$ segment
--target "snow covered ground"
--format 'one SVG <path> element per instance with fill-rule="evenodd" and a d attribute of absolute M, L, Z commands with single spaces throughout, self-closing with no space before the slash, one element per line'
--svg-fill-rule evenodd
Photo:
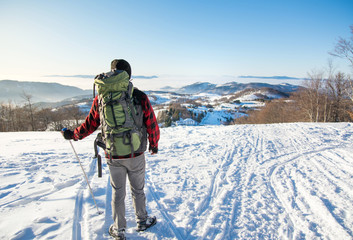
<path fill-rule="evenodd" d="M 136 233 L 130 194 L 127 198 L 128 239 L 307 239 L 353 239 L 353 123 L 324 124 L 304 123 L 287 124 L 181 127 L 161 129 L 160 153 L 153 156 L 147 154 L 146 189 L 148 211 L 159 219 L 157 225 L 145 233 Z M 100 210 L 105 214 L 98 215 L 81 170 L 69 143 L 57 132 L 23 132 L 19 133 L 0 133 L 0 239 L 109 239 L 107 229 L 112 222 L 110 201 L 111 193 L 108 168 L 104 165 L 102 178 L 97 177 L 96 162 L 93 158 L 93 135 L 79 142 L 73 142 L 86 171 Z"/>

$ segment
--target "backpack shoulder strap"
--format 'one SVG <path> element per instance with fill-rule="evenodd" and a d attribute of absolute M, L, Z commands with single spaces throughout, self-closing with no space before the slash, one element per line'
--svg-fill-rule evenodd
<path fill-rule="evenodd" d="M 128 91 L 128 93 L 130 97 L 129 104 L 131 106 L 129 106 L 131 110 L 131 114 L 135 123 L 138 127 L 139 128 L 141 127 L 139 123 L 137 115 L 135 106 L 134 105 L 133 90 L 133 86 L 131 82 L 129 82 Z"/>

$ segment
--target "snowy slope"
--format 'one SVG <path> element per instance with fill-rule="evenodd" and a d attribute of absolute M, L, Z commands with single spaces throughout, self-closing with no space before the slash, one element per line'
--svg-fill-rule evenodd
<path fill-rule="evenodd" d="M 130 239 L 353 239 L 353 123 L 326 124 L 295 123 L 289 124 L 187 127 L 161 128 L 160 153 L 153 156 L 147 154 L 146 190 L 148 211 L 158 217 L 158 224 L 146 233 L 136 233 L 131 198 L 127 197 L 127 215 L 128 225 L 127 234 Z M 92 150 L 94 135 L 74 144 L 87 173 L 99 207 L 104 214 L 98 215 L 77 161 L 68 142 L 62 139 L 60 133 L 52 132 L 20 133 L 0 133 L 0 239 L 109 239 L 107 229 L 112 222 L 110 202 L 111 194 L 108 169 L 104 166 L 103 178 L 98 178 Z"/>

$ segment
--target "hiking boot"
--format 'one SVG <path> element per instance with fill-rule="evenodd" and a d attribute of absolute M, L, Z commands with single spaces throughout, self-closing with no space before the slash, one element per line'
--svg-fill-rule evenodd
<path fill-rule="evenodd" d="M 120 229 L 118 229 L 113 225 L 115 224 L 112 224 L 109 229 L 109 234 L 117 240 L 126 240 L 125 234 L 125 230 L 124 228 Z"/>
<path fill-rule="evenodd" d="M 151 227 L 157 223 L 157 220 L 155 216 L 153 217 L 146 217 L 148 218 L 144 221 L 137 222 L 137 227 L 136 231 L 141 232 L 139 231 L 144 231 L 149 228 Z"/>

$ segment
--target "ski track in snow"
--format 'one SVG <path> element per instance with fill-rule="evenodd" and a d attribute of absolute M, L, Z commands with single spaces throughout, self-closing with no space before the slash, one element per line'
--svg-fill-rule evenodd
<path fill-rule="evenodd" d="M 329 124 L 293 123 L 288 124 L 187 127 L 180 127 L 161 129 L 161 139 L 158 154 L 152 156 L 146 153 L 146 187 L 147 209 L 150 214 L 157 216 L 158 224 L 144 233 L 135 232 L 136 225 L 130 190 L 128 185 L 126 199 L 127 239 L 175 239 L 179 240 L 210 239 L 353 239 L 353 125 L 349 123 Z M 111 193 L 108 165 L 103 164 L 103 178 L 97 178 L 96 161 L 93 157 L 93 136 L 74 144 L 85 169 L 99 208 L 104 214 L 98 214 L 79 165 L 68 142 L 62 139 L 59 133 L 0 133 L 0 144 L 6 148 L 0 154 L 0 216 L 7 221 L 0 221 L 0 239 L 110 239 L 108 228 L 112 224 Z"/>

